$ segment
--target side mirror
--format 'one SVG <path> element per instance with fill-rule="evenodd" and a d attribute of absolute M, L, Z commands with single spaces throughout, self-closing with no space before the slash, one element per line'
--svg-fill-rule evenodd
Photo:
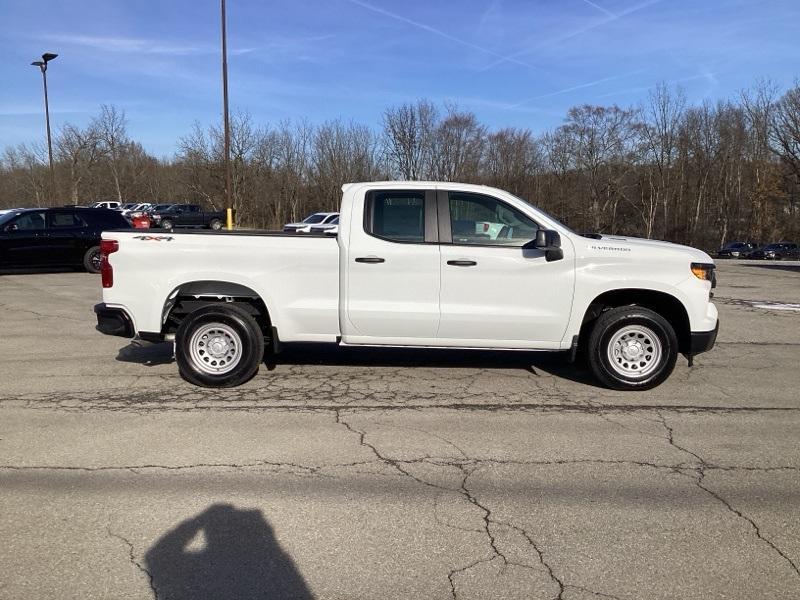
<path fill-rule="evenodd" d="M 545 251 L 545 257 L 547 262 L 563 259 L 563 250 L 561 250 L 561 245 L 560 234 L 555 230 L 538 229 L 536 235 L 535 239 L 523 245 L 523 249 L 536 249 Z"/>

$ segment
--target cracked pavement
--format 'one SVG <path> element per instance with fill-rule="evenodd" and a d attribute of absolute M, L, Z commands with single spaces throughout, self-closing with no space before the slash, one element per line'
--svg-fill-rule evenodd
<path fill-rule="evenodd" d="M 544 354 L 361 349 L 302 346 L 290 348 L 245 386 L 230 390 L 197 389 L 180 380 L 166 344 L 138 348 L 95 332 L 92 306 L 100 296 L 98 277 L 79 273 L 0 274 L 0 341 L 4 349 L 0 387 L 0 598 L 415 598 L 470 599 L 799 598 L 800 589 L 800 313 L 754 307 L 753 301 L 796 303 L 800 297 L 800 265 L 721 262 L 716 290 L 722 323 L 718 346 L 688 368 L 684 359 L 663 386 L 645 393 L 620 393 L 597 387 L 585 370 Z"/>

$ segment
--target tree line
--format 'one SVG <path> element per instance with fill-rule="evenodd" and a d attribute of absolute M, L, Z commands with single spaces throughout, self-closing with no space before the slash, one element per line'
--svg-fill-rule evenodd
<path fill-rule="evenodd" d="M 659 84 L 638 107 L 580 105 L 569 109 L 561 126 L 539 134 L 523 128 L 489 129 L 472 113 L 453 104 L 437 105 L 424 99 L 387 108 L 376 128 L 339 119 L 316 125 L 303 121 L 259 125 L 247 114 L 234 115 L 231 122 L 232 196 L 240 227 L 275 228 L 318 210 L 336 210 L 342 183 L 383 179 L 455 181 L 484 184 L 505 189 L 548 211 L 575 230 L 658 238 L 712 249 L 730 240 L 774 241 L 800 238 L 800 83 L 784 92 L 765 80 L 731 100 L 689 105 L 681 89 Z M 198 202 L 216 210 L 225 206 L 222 128 L 197 124 L 178 143 L 178 152 L 170 159 L 156 159 L 128 134 L 125 112 L 113 106 L 102 106 L 99 114 L 84 127 L 66 124 L 54 138 L 55 194 L 51 193 L 46 147 L 41 142 L 5 148 L 0 161 L 0 207 L 81 204 L 108 198 L 132 202 Z"/>

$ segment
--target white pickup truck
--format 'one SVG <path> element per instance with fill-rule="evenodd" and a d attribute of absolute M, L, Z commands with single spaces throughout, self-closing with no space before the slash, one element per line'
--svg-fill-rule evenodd
<path fill-rule="evenodd" d="M 602 235 L 583 237 L 511 193 L 484 186 L 436 182 L 375 182 L 344 185 L 338 236 L 309 236 L 257 231 L 214 232 L 198 230 L 165 234 L 134 231 L 106 231 L 102 237 L 103 302 L 95 307 L 99 331 L 154 342 L 174 339 L 176 360 L 182 377 L 195 385 L 218 387 L 239 385 L 255 375 L 266 352 L 278 351 L 282 342 L 328 342 L 346 345 L 561 351 L 573 359 L 580 345 L 597 380 L 615 389 L 649 389 L 669 377 L 679 352 L 691 358 L 713 347 L 718 329 L 717 309 L 710 301 L 715 281 L 713 260 L 700 250 L 664 242 Z"/>

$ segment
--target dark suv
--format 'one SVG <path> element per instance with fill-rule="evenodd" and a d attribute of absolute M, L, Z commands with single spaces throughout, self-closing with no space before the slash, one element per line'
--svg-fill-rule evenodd
<path fill-rule="evenodd" d="M 104 230 L 121 229 L 131 229 L 131 225 L 117 210 L 65 207 L 15 210 L 0 216 L 0 268 L 16 267 L 29 268 L 38 267 L 71 266 L 82 267 L 93 273 L 100 272 L 100 253 L 99 249 L 101 234 Z"/>
<path fill-rule="evenodd" d="M 758 247 L 758 244 L 751 242 L 741 242 L 735 241 L 733 242 L 729 242 L 717 252 L 717 258 L 745 258 Z"/>
<path fill-rule="evenodd" d="M 749 258 L 756 259 L 771 259 L 775 260 L 788 259 L 800 259 L 800 248 L 797 243 L 783 242 L 773 243 L 758 249 L 749 254 Z"/>

